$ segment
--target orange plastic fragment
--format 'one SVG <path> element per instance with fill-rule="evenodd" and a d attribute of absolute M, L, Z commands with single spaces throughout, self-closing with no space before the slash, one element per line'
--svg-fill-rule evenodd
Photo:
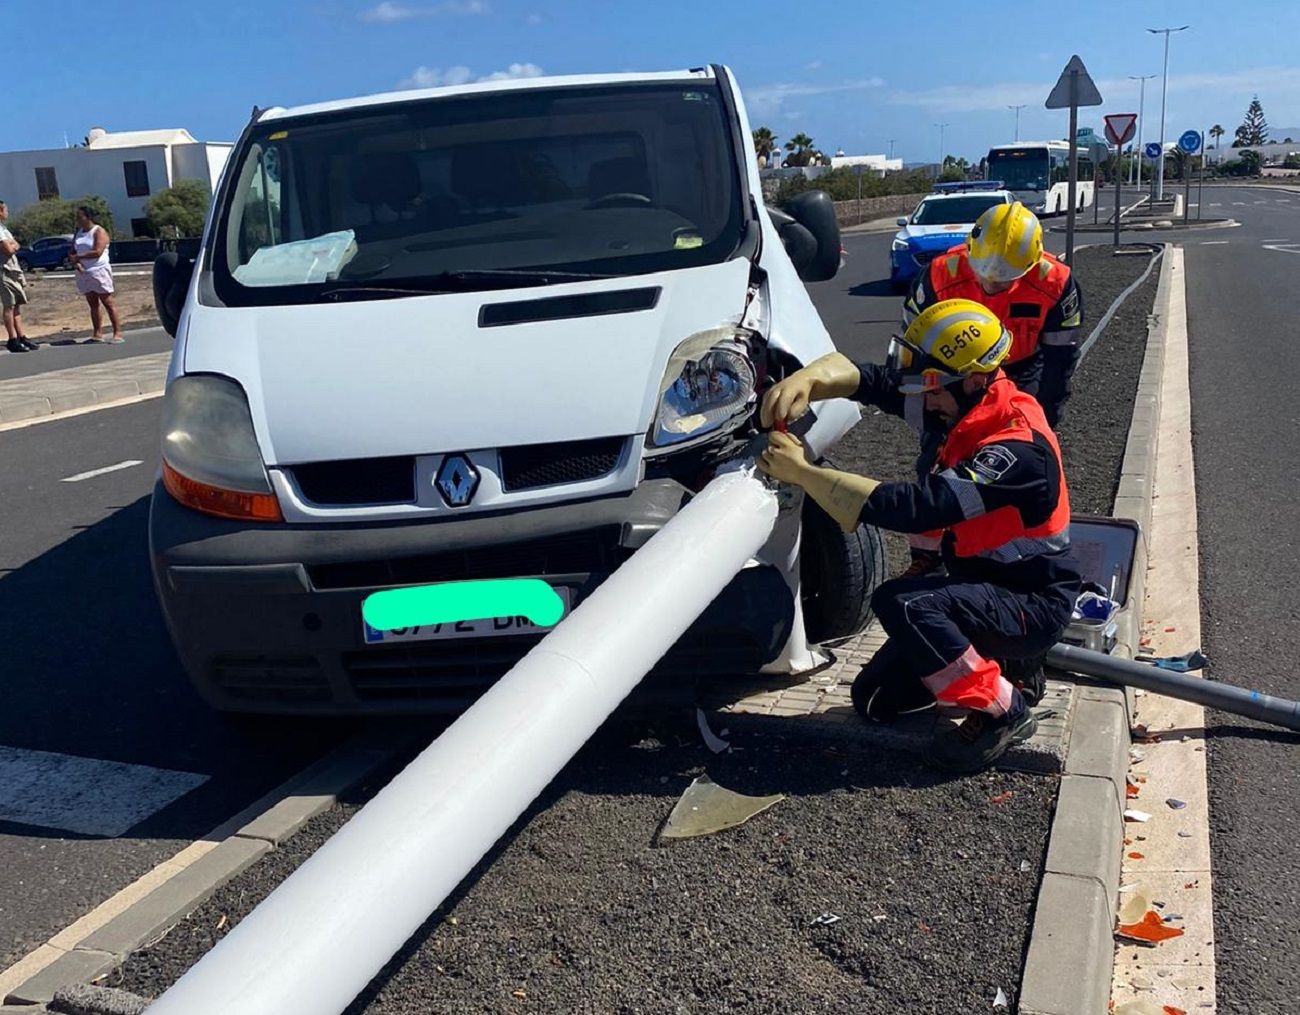
<path fill-rule="evenodd" d="M 1144 854 L 1137 852 L 1130 852 L 1126 855 L 1131 859 L 1137 860 L 1144 859 Z"/>
<path fill-rule="evenodd" d="M 1138 798 L 1140 792 L 1138 786 L 1130 783 L 1126 785 L 1126 794 L 1128 798 L 1133 799 Z"/>
<path fill-rule="evenodd" d="M 1139 922 L 1118 927 L 1117 933 L 1120 937 L 1152 944 L 1171 938 L 1181 936 L 1185 933 L 1183 929 L 1169 926 L 1155 910 L 1149 910 Z"/>
<path fill-rule="evenodd" d="M 1170 1005 L 1165 1005 L 1161 1007 L 1165 1015 L 1187 1015 L 1186 1010 Z"/>
<path fill-rule="evenodd" d="M 989 799 L 992 804 L 1003 804 L 1008 802 L 1013 796 L 1013 792 L 1008 790 Z"/>

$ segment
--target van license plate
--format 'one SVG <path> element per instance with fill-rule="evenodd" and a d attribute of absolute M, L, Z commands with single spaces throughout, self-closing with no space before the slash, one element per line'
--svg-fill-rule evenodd
<path fill-rule="evenodd" d="M 498 617 L 395 629 L 384 631 L 373 628 L 363 620 L 363 636 L 366 644 L 388 644 L 404 642 L 536 634 L 543 633 L 550 629 L 535 625 L 525 617 Z M 571 611 L 571 590 L 567 587 L 555 587 L 564 604 L 564 617 Z"/>

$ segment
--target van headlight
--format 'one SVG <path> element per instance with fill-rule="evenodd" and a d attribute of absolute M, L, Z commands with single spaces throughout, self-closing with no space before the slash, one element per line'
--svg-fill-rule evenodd
<path fill-rule="evenodd" d="M 907 239 L 899 237 L 895 237 L 892 243 L 892 250 L 896 252 L 906 251 L 909 247 L 909 243 Z"/>
<path fill-rule="evenodd" d="M 258 521 L 282 521 L 282 515 L 258 446 L 245 393 L 235 381 L 215 375 L 180 376 L 168 387 L 163 405 L 162 463 L 164 487 L 176 501 L 194 510 L 218 517 Z"/>
<path fill-rule="evenodd" d="M 679 345 L 670 358 L 659 391 L 659 400 L 648 443 L 650 449 L 672 448 L 730 431 L 745 421 L 751 413 L 756 399 L 756 372 L 734 328 L 720 328 L 694 335 Z"/>

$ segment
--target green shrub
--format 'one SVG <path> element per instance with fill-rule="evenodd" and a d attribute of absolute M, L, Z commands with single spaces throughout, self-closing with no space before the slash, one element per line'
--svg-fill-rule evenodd
<path fill-rule="evenodd" d="M 164 189 L 144 204 L 144 211 L 154 236 L 171 238 L 180 236 L 193 237 L 201 234 L 210 198 L 206 185 L 199 180 L 181 180 L 172 186 Z"/>
<path fill-rule="evenodd" d="M 106 200 L 96 195 L 87 195 L 74 200 L 49 199 L 27 206 L 15 212 L 10 218 L 9 227 L 18 241 L 25 245 L 45 236 L 71 234 L 76 230 L 76 209 L 83 205 L 89 206 L 95 212 L 95 220 L 109 232 L 110 236 L 114 235 L 111 215 Z"/>

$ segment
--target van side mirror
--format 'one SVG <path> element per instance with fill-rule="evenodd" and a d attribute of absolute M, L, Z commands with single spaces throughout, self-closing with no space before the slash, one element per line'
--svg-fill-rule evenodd
<path fill-rule="evenodd" d="M 823 191 L 807 191 L 790 199 L 779 209 L 769 207 L 768 211 L 777 229 L 783 244 L 801 280 L 809 283 L 831 280 L 838 272 L 842 252 L 840 232 L 832 199 Z"/>
<path fill-rule="evenodd" d="M 904 227 L 908 225 L 908 218 L 905 216 L 901 216 L 896 219 L 896 224 L 901 227 Z"/>
<path fill-rule="evenodd" d="M 194 268 L 194 260 L 170 251 L 161 254 L 155 259 L 152 272 L 152 285 L 154 301 L 161 323 L 165 331 L 174 338 Z"/>

